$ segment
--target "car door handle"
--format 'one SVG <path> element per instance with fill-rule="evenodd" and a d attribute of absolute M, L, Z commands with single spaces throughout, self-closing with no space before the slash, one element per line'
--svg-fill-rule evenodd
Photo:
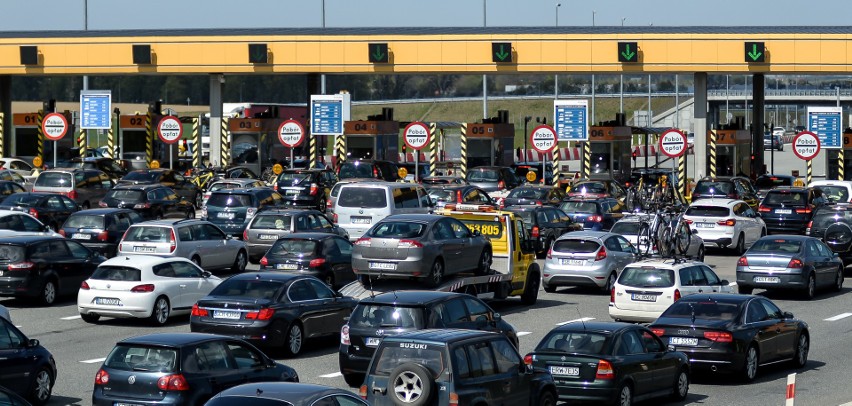
<path fill-rule="evenodd" d="M 183 289 L 187 287 L 187 285 L 183 284 L 182 284 L 178 286 L 182 289 Z"/>
<path fill-rule="evenodd" d="M 704 290 L 700 289 L 699 288 L 698 293 L 703 293 L 703 291 Z"/>

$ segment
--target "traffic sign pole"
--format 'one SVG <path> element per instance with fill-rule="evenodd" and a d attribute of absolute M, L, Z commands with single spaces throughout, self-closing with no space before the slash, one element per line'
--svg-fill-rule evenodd
<path fill-rule="evenodd" d="M 547 184 L 546 175 L 547 154 L 557 146 L 557 135 L 556 131 L 553 127 L 546 125 L 540 125 L 533 129 L 532 133 L 530 135 L 530 143 L 535 150 L 543 154 L 542 162 L 543 162 L 542 171 L 542 184 Z"/>

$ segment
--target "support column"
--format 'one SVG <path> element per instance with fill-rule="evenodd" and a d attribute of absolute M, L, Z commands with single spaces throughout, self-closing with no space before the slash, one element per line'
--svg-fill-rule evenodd
<path fill-rule="evenodd" d="M 307 125 L 309 151 L 308 164 L 308 168 L 314 168 L 318 160 L 322 160 L 318 157 L 325 155 L 324 150 L 326 136 L 313 136 L 310 119 Z M 306 77 L 306 89 L 305 102 L 309 109 L 311 108 L 310 99 L 312 94 L 324 94 L 325 82 L 325 76 L 317 74 L 308 74 Z"/>
<path fill-rule="evenodd" d="M 223 110 L 222 99 L 222 93 L 224 82 L 224 74 L 210 74 L 209 79 L 209 89 L 210 117 L 208 125 L 210 146 L 208 158 L 209 162 L 217 161 L 215 165 L 222 165 L 218 161 L 222 155 L 220 130 L 222 125 Z"/>
<path fill-rule="evenodd" d="M 754 157 L 750 171 L 751 178 L 754 179 L 761 173 L 764 162 L 763 142 L 764 126 L 765 94 L 765 76 L 762 74 L 754 74 L 752 83 L 753 87 L 753 122 L 751 138 L 752 138 L 752 149 L 751 153 Z"/>
<path fill-rule="evenodd" d="M 2 118 L 0 118 L 0 126 L 8 137 L 11 137 L 12 133 L 12 111 L 11 88 L 11 76 L 7 75 L 2 75 L 0 78 L 0 112 L 4 113 Z M 10 156 L 11 152 L 7 146 L 11 144 L 5 140 L 0 140 L 2 143 L 0 147 L 0 156 Z"/>
<path fill-rule="evenodd" d="M 700 72 L 694 74 L 694 90 L 693 118 L 693 130 L 695 135 L 694 140 L 694 170 L 693 175 L 696 181 L 708 173 L 707 160 L 707 73 Z"/>

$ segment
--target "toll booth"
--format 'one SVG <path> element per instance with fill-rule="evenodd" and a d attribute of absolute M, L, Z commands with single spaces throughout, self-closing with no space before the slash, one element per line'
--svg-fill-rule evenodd
<path fill-rule="evenodd" d="M 119 156 L 123 159 L 130 160 L 132 169 L 142 169 L 147 168 L 146 154 L 147 144 L 146 119 L 146 115 L 140 114 L 122 115 L 119 118 L 119 124 L 118 141 L 117 145 Z"/>
<path fill-rule="evenodd" d="M 365 159 L 376 159 L 397 162 L 399 158 L 399 122 L 393 121 L 367 120 L 369 121 L 344 121 L 344 128 L 346 160 Z"/>
<path fill-rule="evenodd" d="M 278 140 L 278 128 L 285 119 L 281 118 L 234 118 L 229 120 L 228 126 L 232 138 L 231 149 L 231 164 L 245 166 L 260 176 L 264 168 L 289 159 L 289 148 L 284 147 Z"/>
<path fill-rule="evenodd" d="M 514 124 L 503 122 L 497 123 L 472 123 L 467 125 L 467 167 L 470 169 L 480 166 L 508 166 L 514 163 L 514 137 L 515 133 Z"/>
<path fill-rule="evenodd" d="M 38 112 L 31 113 L 13 113 L 13 134 L 11 138 L 11 144 L 7 147 L 8 154 L 3 156 L 16 156 L 31 160 L 31 158 L 39 155 L 39 150 L 38 135 L 39 131 L 38 120 Z M 56 147 L 58 161 L 66 161 L 72 158 L 71 151 L 75 144 L 75 128 L 70 111 L 65 111 L 63 114 L 70 125 L 64 137 L 58 141 L 51 141 L 45 138 L 42 145 L 44 162 L 48 167 L 53 167 L 54 147 Z"/>
<path fill-rule="evenodd" d="M 750 175 L 751 171 L 751 138 L 749 130 L 715 130 L 716 136 L 716 175 L 721 176 Z M 711 140 L 713 129 L 707 133 L 708 153 L 710 153 Z M 709 169 L 710 161 L 708 159 L 708 169 L 707 174 L 712 173 Z"/>
<path fill-rule="evenodd" d="M 847 128 L 843 134 L 843 139 L 844 167 L 843 180 L 852 180 L 852 128 Z M 831 149 L 827 150 L 823 149 L 826 153 L 826 179 L 831 180 L 839 179 L 838 167 L 839 157 L 839 150 Z"/>
<path fill-rule="evenodd" d="M 590 169 L 590 179 L 612 179 L 622 182 L 628 181 L 631 170 L 632 148 L 632 128 L 627 126 L 590 126 L 589 143 L 591 152 Z"/>

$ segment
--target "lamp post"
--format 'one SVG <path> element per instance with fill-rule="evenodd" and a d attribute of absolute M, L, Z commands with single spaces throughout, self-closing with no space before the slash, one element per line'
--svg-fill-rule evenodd
<path fill-rule="evenodd" d="M 528 144 L 527 146 L 528 130 L 528 123 L 531 121 L 532 117 L 530 116 L 525 116 L 524 119 L 524 134 L 523 138 L 524 140 L 524 144 L 523 157 L 520 159 L 522 163 L 526 161 Z"/>
<path fill-rule="evenodd" d="M 628 17 L 623 17 L 621 20 L 621 25 L 623 28 L 624 24 L 624 23 L 627 18 Z"/>
<path fill-rule="evenodd" d="M 558 95 L 559 91 L 558 86 L 558 73 L 554 73 L 554 95 L 555 99 L 558 99 Z M 555 6 L 555 24 L 557 28 L 559 25 L 559 10 L 561 6 L 561 3 L 556 3 Z"/>

